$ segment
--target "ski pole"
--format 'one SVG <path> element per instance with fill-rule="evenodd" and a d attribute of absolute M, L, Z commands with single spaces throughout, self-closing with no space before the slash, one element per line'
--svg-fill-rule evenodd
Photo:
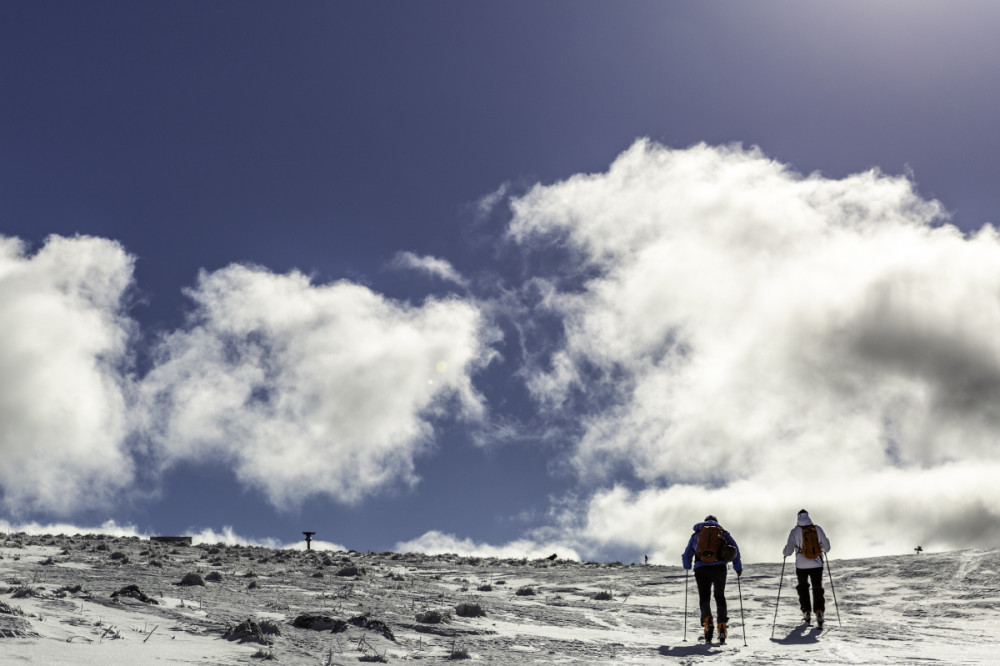
<path fill-rule="evenodd" d="M 741 572 L 737 574 L 738 591 L 739 593 L 741 616 L 741 624 L 743 632 L 744 642 L 744 646 L 747 647 L 745 628 L 745 623 L 744 614 L 740 581 L 741 577 Z"/>
<path fill-rule="evenodd" d="M 832 591 L 838 618 L 838 625 L 842 628 L 842 624 L 839 612 L 839 605 L 837 601 L 834 585 L 832 577 L 832 571 L 830 567 L 828 558 L 824 552 L 823 556 L 826 563 Z"/>
<path fill-rule="evenodd" d="M 787 557 L 788 556 L 784 556 L 779 581 L 778 596 L 777 594 L 776 606 L 773 624 L 772 625 L 772 632 L 771 637 L 773 640 L 776 623 L 776 621 L 778 610 L 778 604 L 780 601 L 780 594 L 781 588 L 783 581 L 783 574 Z"/>
<path fill-rule="evenodd" d="M 690 570 L 686 570 L 685 581 L 685 596 L 684 619 L 684 636 L 683 641 L 686 642 L 687 615 L 688 613 L 687 609 L 688 597 L 688 582 Z"/>

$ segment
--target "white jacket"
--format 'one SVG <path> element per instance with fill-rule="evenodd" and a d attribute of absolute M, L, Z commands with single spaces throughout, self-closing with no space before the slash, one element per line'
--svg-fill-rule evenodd
<path fill-rule="evenodd" d="M 807 512 L 798 514 L 797 525 L 790 532 L 783 554 L 786 557 L 796 552 L 796 568 L 803 569 L 823 567 L 823 556 L 813 559 L 808 559 L 802 553 L 802 527 L 813 524 Z M 829 552 L 830 544 L 822 528 L 816 524 L 817 534 L 822 552 Z"/>

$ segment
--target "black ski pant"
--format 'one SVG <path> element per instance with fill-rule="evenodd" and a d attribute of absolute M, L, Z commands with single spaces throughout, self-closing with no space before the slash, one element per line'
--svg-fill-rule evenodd
<path fill-rule="evenodd" d="M 700 609 L 702 621 L 706 617 L 712 617 L 711 608 L 711 597 L 714 586 L 714 598 L 716 603 L 718 622 L 728 622 L 727 607 L 725 596 L 725 589 L 728 567 L 725 562 L 720 564 L 707 565 L 696 568 L 694 572 L 699 594 Z"/>
<path fill-rule="evenodd" d="M 823 566 L 811 568 L 796 568 L 798 583 L 796 588 L 799 597 L 800 609 L 804 612 L 825 612 L 825 600 L 822 580 Z M 812 586 L 812 603 L 811 605 L 809 592 L 810 582 Z"/>

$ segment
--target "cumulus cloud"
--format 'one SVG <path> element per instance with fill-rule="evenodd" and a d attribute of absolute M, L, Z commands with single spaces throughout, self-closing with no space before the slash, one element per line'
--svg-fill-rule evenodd
<path fill-rule="evenodd" d="M 929 552 L 965 547 L 988 548 L 1000 543 L 1000 524 L 994 504 L 1000 464 L 950 463 L 929 469 L 888 468 L 849 477 L 823 478 L 818 484 L 803 475 L 766 485 L 758 478 L 739 479 L 718 487 L 686 484 L 632 491 L 620 486 L 597 492 L 584 509 L 584 524 L 576 536 L 596 553 L 611 547 L 648 553 L 655 564 L 677 564 L 694 525 L 711 512 L 731 532 L 741 546 L 744 562 L 777 561 L 799 509 L 804 508 L 829 533 L 832 543 L 831 558 L 866 557 L 904 553 L 918 546 Z M 836 486 L 836 493 L 816 491 Z"/>
<path fill-rule="evenodd" d="M 467 538 L 461 538 L 438 531 L 429 531 L 414 540 L 396 543 L 395 550 L 401 553 L 411 552 L 432 555 L 451 553 L 464 556 L 541 559 L 556 554 L 562 559 L 580 560 L 579 553 L 573 545 L 558 541 L 548 540 L 543 537 L 529 535 L 524 538 L 512 541 L 502 545 L 494 545 L 479 543 Z"/>
<path fill-rule="evenodd" d="M 420 256 L 408 251 L 403 251 L 396 254 L 391 263 L 392 267 L 399 269 L 412 270 L 425 273 L 434 277 L 457 285 L 464 288 L 468 286 L 468 282 L 447 260 L 430 256 Z"/>
<path fill-rule="evenodd" d="M 976 524 L 984 521 L 992 535 L 1000 524 L 1000 491 L 983 480 L 1000 469 L 1000 236 L 990 225 L 969 236 L 948 223 L 941 204 L 921 198 L 910 179 L 870 171 L 839 179 L 801 175 L 755 150 L 701 145 L 678 151 L 640 140 L 601 174 L 583 175 L 532 190 L 511 202 L 510 239 L 530 253 L 559 251 L 563 259 L 532 279 L 533 316 L 556 317 L 561 333 L 542 359 L 525 371 L 532 396 L 553 413 L 584 414 L 573 459 L 581 475 L 598 481 L 625 467 L 648 488 L 635 495 L 618 488 L 596 494 L 586 513 L 593 536 L 657 543 L 668 519 L 685 531 L 706 514 L 727 512 L 773 538 L 801 505 L 823 508 L 831 532 L 860 553 L 879 548 L 880 530 L 858 517 L 891 517 L 895 552 L 933 541 L 932 525 L 942 546 L 980 545 Z"/>
<path fill-rule="evenodd" d="M 316 494 L 351 503 L 392 484 L 415 483 L 414 458 L 429 446 L 435 417 L 480 418 L 485 410 L 481 398 L 471 385 L 470 375 L 490 361 L 493 335 L 476 306 L 458 299 L 428 300 L 420 307 L 393 302 L 362 286 L 346 282 L 315 286 L 302 274 L 277 275 L 260 268 L 236 265 L 202 276 L 189 294 L 196 305 L 188 326 L 163 338 L 155 367 L 142 382 L 141 393 L 148 416 L 145 427 L 163 464 L 209 457 L 230 461 L 241 481 L 260 490 L 278 507 L 289 508 Z"/>
<path fill-rule="evenodd" d="M 15 513 L 40 510 L 65 515 L 86 507 L 103 506 L 133 480 L 133 464 L 124 443 L 126 439 L 129 383 L 124 370 L 129 358 L 128 343 L 134 326 L 124 312 L 124 298 L 133 281 L 133 258 L 116 242 L 88 237 L 50 237 L 34 255 L 19 240 L 0 236 L 0 377 L 0 481 L 5 507 Z"/>

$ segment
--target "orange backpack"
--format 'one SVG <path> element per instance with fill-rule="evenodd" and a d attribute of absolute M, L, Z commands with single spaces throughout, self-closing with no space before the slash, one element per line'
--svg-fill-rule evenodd
<path fill-rule="evenodd" d="M 703 525 L 698 534 L 696 549 L 699 561 L 707 563 L 714 563 L 720 560 L 720 551 L 725 542 L 722 528 L 717 525 Z"/>
<path fill-rule="evenodd" d="M 817 529 L 815 525 L 807 525 L 802 527 L 802 544 L 801 551 L 802 555 L 808 559 L 814 559 L 818 558 L 822 555 L 822 551 L 818 535 Z"/>

